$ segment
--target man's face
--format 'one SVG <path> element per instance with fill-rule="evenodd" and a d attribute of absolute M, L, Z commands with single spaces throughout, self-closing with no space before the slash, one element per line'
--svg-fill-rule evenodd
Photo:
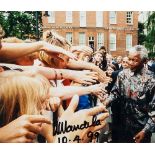
<path fill-rule="evenodd" d="M 123 57 L 122 66 L 124 69 L 125 69 L 129 67 L 128 62 L 129 64 L 128 59 L 126 56 L 124 59 Z"/>
<path fill-rule="evenodd" d="M 122 57 L 118 57 L 117 59 L 117 63 L 120 64 L 122 61 Z"/>
<path fill-rule="evenodd" d="M 130 53 L 128 57 L 129 59 L 128 63 L 131 70 L 134 71 L 140 67 L 141 63 L 142 59 L 141 61 L 140 55 L 136 53 L 132 53 L 131 55 Z"/>
<path fill-rule="evenodd" d="M 97 62 L 101 62 L 103 59 L 103 58 L 102 54 L 98 53 L 94 56 L 94 57 Z"/>

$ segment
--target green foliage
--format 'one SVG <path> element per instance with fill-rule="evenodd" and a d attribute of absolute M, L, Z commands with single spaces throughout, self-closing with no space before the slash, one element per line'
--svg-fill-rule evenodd
<path fill-rule="evenodd" d="M 152 12 L 147 21 L 146 26 L 147 30 L 147 34 L 145 44 L 146 48 L 151 52 L 154 52 L 155 50 L 155 12 Z"/>
<path fill-rule="evenodd" d="M 38 16 L 38 38 L 39 36 L 39 39 L 42 34 L 42 25 L 41 12 L 37 11 L 24 11 L 20 12 L 16 11 L 12 11 L 2 12 L 1 10 L 0 15 L 0 23 L 2 26 L 5 32 L 5 37 L 9 37 L 13 36 L 17 37 L 21 39 L 25 39 L 31 37 L 32 39 L 32 37 L 36 39 L 37 37 L 36 24 L 37 26 L 36 16 L 36 12 Z"/>
<path fill-rule="evenodd" d="M 139 28 L 138 33 L 138 44 L 143 45 L 146 39 L 146 35 L 144 33 L 145 25 L 144 24 L 139 22 L 138 25 L 138 30 Z"/>
<path fill-rule="evenodd" d="M 151 58 L 155 58 L 155 52 L 149 52 L 148 57 Z"/>

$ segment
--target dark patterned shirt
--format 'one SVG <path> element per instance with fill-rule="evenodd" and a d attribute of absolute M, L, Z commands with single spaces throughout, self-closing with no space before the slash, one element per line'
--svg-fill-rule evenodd
<path fill-rule="evenodd" d="M 109 97 L 108 98 L 110 102 L 116 100 L 116 99 L 120 101 L 122 103 L 124 112 L 126 126 L 131 129 L 133 128 L 137 130 L 143 130 L 146 132 L 150 131 L 153 132 L 155 125 L 153 119 L 155 115 L 155 78 L 154 73 L 145 68 L 138 72 L 140 73 L 135 73 L 130 70 L 131 69 L 126 69 L 120 72 L 117 78 L 117 80 L 113 88 Z"/>

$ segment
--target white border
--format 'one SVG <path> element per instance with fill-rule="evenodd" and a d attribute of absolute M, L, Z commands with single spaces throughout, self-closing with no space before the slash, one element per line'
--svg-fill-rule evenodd
<path fill-rule="evenodd" d="M 95 144 L 91 143 L 87 144 L 78 144 L 72 143 L 74 144 L 1 144 L 0 146 L 1 150 L 1 154 L 14 155 L 59 155 L 84 155 L 137 155 L 150 155 L 154 153 L 154 144 L 119 144 L 105 143 Z"/>
<path fill-rule="evenodd" d="M 99 10 L 100 11 L 112 11 L 110 10 L 119 11 L 131 11 L 129 10 L 136 11 L 151 11 L 155 10 L 154 4 L 155 2 L 154 0 L 109 0 L 2 0 L 4 1 L 1 0 L 0 5 L 0 10 L 3 11 L 53 11 L 64 11 L 80 11 L 88 11 L 90 10 L 95 11 Z"/>
<path fill-rule="evenodd" d="M 1 0 L 0 5 L 0 11 L 56 11 L 83 11 L 131 11 L 129 10 L 136 11 L 151 11 L 155 10 L 154 0 Z M 66 155 L 64 154 L 70 155 L 79 154 L 84 155 L 82 154 L 88 155 L 92 154 L 93 155 L 118 155 L 116 154 L 123 155 L 130 154 L 134 155 L 138 154 L 139 155 L 150 155 L 154 153 L 154 144 L 108 144 L 102 143 L 104 144 L 0 144 L 0 154 L 18 155 L 26 155 L 30 154 L 35 155 L 52 155 L 59 154 Z"/>

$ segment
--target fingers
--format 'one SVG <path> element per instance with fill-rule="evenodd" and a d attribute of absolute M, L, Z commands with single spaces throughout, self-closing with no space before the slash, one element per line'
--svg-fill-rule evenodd
<path fill-rule="evenodd" d="M 98 96 L 101 102 L 104 104 L 103 102 L 106 102 L 104 101 L 108 98 L 107 97 L 106 95 L 101 95 L 103 96 Z"/>
<path fill-rule="evenodd" d="M 87 114 L 90 116 L 93 116 L 99 114 L 101 112 L 108 112 L 108 110 L 103 106 L 98 106 L 87 110 Z"/>
<path fill-rule="evenodd" d="M 97 81 L 92 78 L 88 78 L 86 79 L 82 79 L 85 81 L 91 83 L 91 84 L 96 82 Z"/>
<path fill-rule="evenodd" d="M 105 84 L 107 84 L 112 81 L 112 79 L 108 77 L 102 77 L 104 78 L 100 77 L 99 80 L 101 82 Z"/>
<path fill-rule="evenodd" d="M 94 80 L 98 80 L 98 77 L 96 76 L 89 76 L 91 75 L 87 76 L 87 78 L 94 79 Z"/>
<path fill-rule="evenodd" d="M 97 120 L 104 121 L 108 116 L 109 118 L 109 113 L 107 111 L 106 113 L 102 113 L 98 115 L 97 116 Z"/>
<path fill-rule="evenodd" d="M 86 75 L 94 76 L 98 76 L 98 73 L 93 71 L 88 70 L 85 70 L 82 72 L 88 74 Z"/>
<path fill-rule="evenodd" d="M 140 137 L 138 133 L 136 136 L 135 134 L 135 137 L 132 138 L 135 140 L 135 143 Z"/>
<path fill-rule="evenodd" d="M 78 60 L 76 55 L 70 52 L 71 51 L 67 51 L 62 54 L 64 54 L 70 58 L 76 60 Z"/>
<path fill-rule="evenodd" d="M 39 115 L 33 115 L 29 116 L 29 121 L 32 123 L 44 123 L 51 124 L 51 121 L 47 118 L 43 116 Z"/>
<path fill-rule="evenodd" d="M 97 126 L 94 127 L 92 132 L 94 132 L 98 131 L 103 128 L 107 125 L 106 121 L 101 121 L 101 124 Z"/>
<path fill-rule="evenodd" d="M 36 134 L 40 134 L 41 130 L 41 126 L 37 124 L 28 124 L 27 127 L 28 130 Z M 30 136 L 30 135 L 29 134 L 29 136 Z"/>
<path fill-rule="evenodd" d="M 96 94 L 99 94 L 105 92 L 105 87 L 104 89 L 105 85 L 101 84 L 96 84 L 98 85 L 93 85 L 92 88 L 92 92 Z"/>
<path fill-rule="evenodd" d="M 50 111 L 51 109 L 49 102 L 47 105 L 46 103 L 46 110 Z"/>
<path fill-rule="evenodd" d="M 60 98 L 58 97 L 52 97 L 51 99 L 50 97 L 50 102 L 49 103 L 50 109 L 54 112 L 57 110 L 61 102 Z"/>
<path fill-rule="evenodd" d="M 32 143 L 33 141 L 33 139 L 29 139 L 25 137 L 27 136 L 22 136 L 24 137 L 20 137 L 18 138 L 13 140 L 12 142 L 15 143 Z"/>
<path fill-rule="evenodd" d="M 26 138 L 31 139 L 32 139 L 32 140 L 37 138 L 37 134 L 36 134 L 32 132 L 28 132 L 26 135 Z"/>
<path fill-rule="evenodd" d="M 134 137 L 132 138 L 134 139 L 136 143 L 140 143 L 141 138 L 140 134 L 138 134 Z"/>
<path fill-rule="evenodd" d="M 74 112 L 76 109 L 78 105 L 79 100 L 79 96 L 78 95 L 74 95 L 70 103 L 68 108 L 66 109 L 69 111 Z"/>
<path fill-rule="evenodd" d="M 82 84 L 91 85 L 92 85 L 92 83 L 87 81 L 83 81 Z"/>

